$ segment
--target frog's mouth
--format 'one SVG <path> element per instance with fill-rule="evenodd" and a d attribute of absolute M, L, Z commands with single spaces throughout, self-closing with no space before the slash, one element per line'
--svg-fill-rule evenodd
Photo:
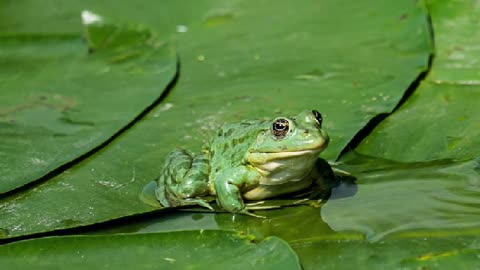
<path fill-rule="evenodd" d="M 294 158 L 299 157 L 309 157 L 316 156 L 326 147 L 322 146 L 322 147 L 310 149 L 295 151 L 273 152 L 252 152 L 248 154 L 247 160 L 249 163 L 258 165 L 261 164 L 265 164 L 277 160 L 282 160 Z"/>

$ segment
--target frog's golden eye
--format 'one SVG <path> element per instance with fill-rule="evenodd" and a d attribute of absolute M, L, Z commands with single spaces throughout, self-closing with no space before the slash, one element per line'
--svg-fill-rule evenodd
<path fill-rule="evenodd" d="M 312 114 L 313 114 L 317 122 L 320 127 L 322 126 L 323 119 L 321 113 L 316 110 L 312 110 Z"/>
<path fill-rule="evenodd" d="M 288 120 L 283 118 L 278 118 L 280 119 L 276 119 L 272 126 L 272 132 L 275 137 L 275 138 L 280 139 L 284 138 L 288 132 L 289 130 L 289 122 Z"/>

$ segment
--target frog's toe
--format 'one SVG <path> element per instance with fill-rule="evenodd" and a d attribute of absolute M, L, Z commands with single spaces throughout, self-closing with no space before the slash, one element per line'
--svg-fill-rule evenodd
<path fill-rule="evenodd" d="M 318 187 L 313 188 L 311 193 L 308 195 L 308 199 L 311 200 L 316 200 L 320 201 L 329 198 L 331 194 L 331 189 L 326 188 L 322 188 L 317 186 Z"/>
<path fill-rule="evenodd" d="M 250 216 L 257 218 L 265 219 L 268 217 L 264 216 L 258 215 L 251 212 L 246 208 L 244 208 L 244 209 L 238 212 L 236 213 L 238 213 Z"/>
<path fill-rule="evenodd" d="M 249 207 L 261 205 L 265 203 L 265 201 L 257 201 L 253 202 L 245 203 L 245 206 L 248 208 Z"/>
<path fill-rule="evenodd" d="M 185 199 L 185 202 L 187 202 L 189 206 L 190 205 L 197 205 L 210 209 L 212 211 L 214 211 L 213 207 L 206 201 L 202 199 L 192 198 L 188 198 L 190 199 Z"/>
<path fill-rule="evenodd" d="M 279 205 L 254 205 L 252 206 L 247 206 L 246 209 L 249 210 L 265 210 L 278 209 L 283 207 Z"/>

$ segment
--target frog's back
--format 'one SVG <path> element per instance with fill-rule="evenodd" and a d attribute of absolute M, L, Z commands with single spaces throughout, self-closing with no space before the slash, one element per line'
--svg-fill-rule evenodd
<path fill-rule="evenodd" d="M 246 121 L 238 123 L 224 125 L 212 140 L 209 147 L 212 173 L 215 173 L 225 168 L 235 167 L 243 164 L 245 156 L 249 148 L 256 139 L 258 134 L 264 130 L 262 128 L 264 121 L 258 120 L 253 120 L 251 121 Z"/>

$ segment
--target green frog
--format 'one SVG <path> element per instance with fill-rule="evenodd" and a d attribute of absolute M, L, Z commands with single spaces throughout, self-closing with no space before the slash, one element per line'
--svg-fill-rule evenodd
<path fill-rule="evenodd" d="M 157 180 L 152 182 L 143 189 L 143 198 L 154 197 L 155 203 L 150 200 L 150 204 L 159 204 L 164 207 L 191 205 L 198 205 L 213 209 L 205 198 L 215 196 L 218 205 L 226 211 L 237 213 L 251 214 L 244 200 L 261 200 L 299 191 L 308 188 L 315 182 L 320 190 L 327 190 L 335 184 L 335 176 L 327 162 L 319 158 L 319 154 L 327 147 L 329 140 L 327 133 L 322 129 L 322 115 L 316 110 L 306 110 L 295 116 L 291 117 L 278 117 L 272 120 L 262 120 L 244 121 L 239 123 L 225 124 L 211 141 L 204 146 L 202 152 L 196 155 L 182 149 L 173 150 L 167 157 L 161 174 Z"/>

